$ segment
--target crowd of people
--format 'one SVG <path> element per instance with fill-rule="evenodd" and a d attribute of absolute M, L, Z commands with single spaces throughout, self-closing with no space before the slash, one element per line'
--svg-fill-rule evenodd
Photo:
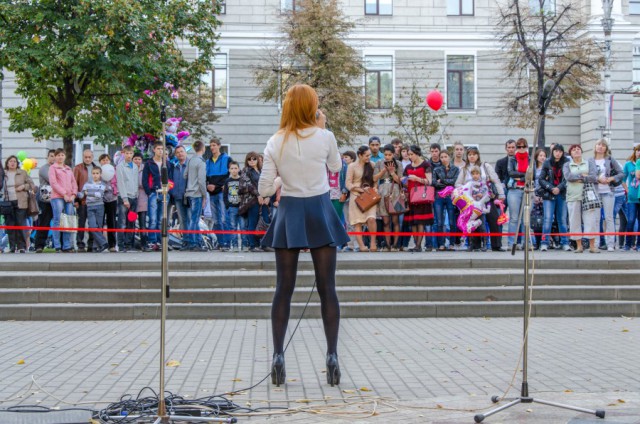
<path fill-rule="evenodd" d="M 339 251 L 442 251 L 446 250 L 501 251 L 523 246 L 524 220 L 518 214 L 524 201 L 526 176 L 533 155 L 535 188 L 531 210 L 532 248 L 544 251 L 552 249 L 581 252 L 587 249 L 591 252 L 640 249 L 635 237 L 602 233 L 636 232 L 640 221 L 640 145 L 635 146 L 623 166 L 612 155 L 606 140 L 598 140 L 593 157 L 584 157 L 581 145 L 552 144 L 549 149 L 531 150 L 525 138 L 505 142 L 506 155 L 493 165 L 482 160 L 479 148 L 456 142 L 447 149 L 436 143 L 430 145 L 428 155 L 417 145 L 407 145 L 397 138 L 384 146 L 378 136 L 372 136 L 367 145 L 342 152 L 342 170 L 334 172 L 327 171 L 331 201 L 346 230 L 357 233 Z M 17 156 L 9 156 L 0 168 L 1 211 L 6 225 L 37 226 L 39 231 L 7 230 L 6 236 L 0 233 L 0 252 L 39 253 L 50 247 L 59 252 L 101 252 L 154 251 L 160 248 L 160 227 L 162 219 L 161 168 L 165 153 L 163 143 L 155 143 L 152 157 L 146 159 L 130 146 L 124 147 L 118 164 L 107 154 L 100 155 L 96 163 L 92 150 L 84 150 L 82 162 L 72 168 L 66 165 L 63 149 L 49 150 L 46 164 L 39 169 L 39 188 L 20 166 Z M 260 231 L 265 231 L 278 210 L 280 191 L 268 197 L 260 196 L 258 188 L 264 157 L 256 152 L 249 152 L 241 165 L 222 151 L 220 141 L 214 138 L 210 141 L 208 156 L 203 141 L 193 142 L 191 155 L 184 146 L 178 146 L 168 164 L 170 221 L 180 230 L 213 230 L 216 243 L 206 243 L 210 236 L 192 232 L 184 233 L 172 247 L 181 250 L 262 251 Z M 358 202 L 375 192 L 380 199 L 364 210 Z M 412 192 L 428 193 L 426 201 L 412 202 Z M 462 206 L 452 190 L 466 193 L 469 201 Z M 38 211 L 33 214 L 30 197 L 37 193 Z M 115 166 L 115 175 L 103 175 L 102 167 Z M 78 227 L 78 231 L 49 231 L 61 227 Z M 362 231 L 390 233 L 377 236 L 361 235 Z M 123 232 L 95 231 L 102 228 L 127 230 Z M 465 214 L 465 226 L 460 228 L 460 213 Z M 247 231 L 240 236 L 223 231 Z M 469 206 L 474 213 L 463 212 Z M 508 224 L 502 225 L 508 214 Z"/>

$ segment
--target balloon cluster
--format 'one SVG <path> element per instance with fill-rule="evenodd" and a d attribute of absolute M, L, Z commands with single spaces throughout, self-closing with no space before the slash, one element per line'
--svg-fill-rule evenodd
<path fill-rule="evenodd" d="M 25 170 L 27 173 L 38 166 L 37 161 L 35 158 L 28 158 L 28 154 L 25 151 L 21 150 L 16 155 L 21 164 L 21 169 Z"/>

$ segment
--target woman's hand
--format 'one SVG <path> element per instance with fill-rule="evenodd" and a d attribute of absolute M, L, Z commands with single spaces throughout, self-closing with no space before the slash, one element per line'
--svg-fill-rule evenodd
<path fill-rule="evenodd" d="M 320 128 L 325 129 L 326 127 L 327 118 L 325 114 L 321 111 L 323 110 L 318 109 L 316 115 L 316 125 Z"/>
<path fill-rule="evenodd" d="M 417 177 L 419 176 L 413 175 L 409 175 L 408 178 L 408 180 L 413 181 L 420 181 L 421 183 L 422 179 L 422 178 Z"/>

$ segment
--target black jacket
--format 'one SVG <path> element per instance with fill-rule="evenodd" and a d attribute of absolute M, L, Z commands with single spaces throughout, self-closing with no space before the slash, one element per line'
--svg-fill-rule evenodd
<path fill-rule="evenodd" d="M 508 158 L 508 163 L 507 167 L 508 173 L 508 180 L 506 184 L 509 188 L 513 188 L 517 187 L 516 183 L 524 180 L 526 174 L 517 170 L 518 164 L 517 160 L 516 160 L 515 156 Z M 518 187 L 521 188 L 523 187 Z"/>
<path fill-rule="evenodd" d="M 443 165 L 436 167 L 433 172 L 433 185 L 437 191 L 444 189 L 448 186 L 454 186 L 459 174 L 460 170 L 457 166 L 450 165 L 448 171 Z"/>
<path fill-rule="evenodd" d="M 509 156 L 506 156 L 496 162 L 495 170 L 497 174 L 499 179 L 503 184 L 506 188 L 507 183 L 509 179 L 508 170 L 508 166 Z"/>
<path fill-rule="evenodd" d="M 559 165 L 555 168 L 559 174 L 560 182 L 556 186 L 552 163 L 556 159 L 552 157 L 548 159 L 543 163 L 538 180 L 538 188 L 535 194 L 545 200 L 553 200 L 557 197 L 551 192 L 556 187 L 560 189 L 559 195 L 563 198 L 566 196 L 566 180 L 563 174 L 563 167 L 569 160 L 566 156 L 562 156 L 557 165 Z"/>

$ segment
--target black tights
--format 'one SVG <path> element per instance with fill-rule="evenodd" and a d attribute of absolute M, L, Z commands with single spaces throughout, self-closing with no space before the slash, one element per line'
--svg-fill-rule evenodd
<path fill-rule="evenodd" d="M 327 343 L 327 354 L 337 353 L 337 348 L 340 314 L 340 309 L 335 287 L 336 255 L 336 247 L 325 246 L 319 248 L 311 249 L 311 254 L 314 266 L 316 283 L 321 303 L 321 311 Z M 286 334 L 290 313 L 290 305 L 295 286 L 299 253 L 301 249 L 276 249 L 276 260 L 277 282 L 276 289 L 273 300 L 271 313 L 274 353 L 283 353 Z"/>

